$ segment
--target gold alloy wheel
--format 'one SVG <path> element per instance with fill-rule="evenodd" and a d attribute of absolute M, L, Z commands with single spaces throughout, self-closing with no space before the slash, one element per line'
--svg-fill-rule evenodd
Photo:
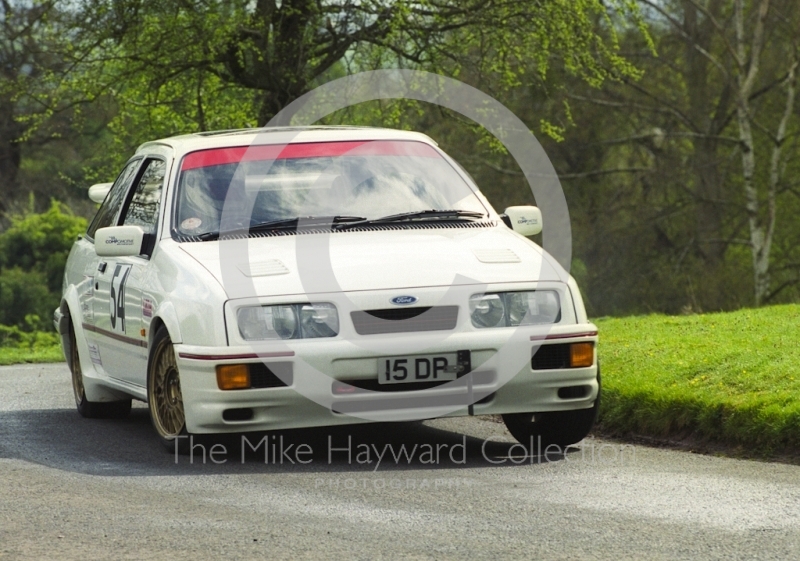
<path fill-rule="evenodd" d="M 185 424 L 185 418 L 178 370 L 173 347 L 169 339 L 164 338 L 158 345 L 153 363 L 153 369 L 150 379 L 149 406 L 156 430 L 162 437 L 169 438 L 177 436 L 183 431 Z"/>
<path fill-rule="evenodd" d="M 78 407 L 80 407 L 84 399 L 85 393 L 83 382 L 83 378 L 77 346 L 76 335 L 75 337 L 74 329 L 70 328 L 70 366 L 72 377 L 72 382 L 75 400 Z"/>

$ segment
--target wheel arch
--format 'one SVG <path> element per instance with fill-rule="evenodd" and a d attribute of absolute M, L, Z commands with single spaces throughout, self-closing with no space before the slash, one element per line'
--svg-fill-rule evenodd
<path fill-rule="evenodd" d="M 173 344 L 181 342 L 181 337 L 179 324 L 174 307 L 171 302 L 165 302 L 159 307 L 150 324 L 148 338 L 148 347 L 147 370 L 146 374 L 147 400 L 150 401 L 149 391 L 151 371 L 155 348 L 157 342 L 156 338 L 161 329 L 166 329 L 168 337 Z"/>
<path fill-rule="evenodd" d="M 159 329 L 162 327 L 166 328 L 171 341 L 175 344 L 181 343 L 182 339 L 180 327 L 176 312 L 174 306 L 169 302 L 165 302 L 159 307 L 150 324 L 148 340 L 148 348 L 152 349 L 155 341 L 155 337 Z"/>
<path fill-rule="evenodd" d="M 80 342 L 86 342 L 82 324 L 76 325 L 72 318 L 81 318 L 80 309 L 80 305 L 75 285 L 70 285 L 63 295 L 56 311 L 61 313 L 57 327 L 57 331 L 61 340 L 62 350 L 67 361 L 69 361 L 71 346 L 69 335 L 70 326 L 74 331 L 76 344 L 80 350 Z"/>

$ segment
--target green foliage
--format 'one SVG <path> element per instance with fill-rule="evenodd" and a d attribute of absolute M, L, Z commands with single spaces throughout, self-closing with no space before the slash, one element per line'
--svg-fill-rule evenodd
<path fill-rule="evenodd" d="M 0 349 L 12 349 L 26 351 L 31 351 L 48 352 L 54 347 L 60 347 L 60 340 L 58 334 L 52 331 L 43 331 L 35 330 L 25 331 L 16 326 L 12 326 L 0 325 Z M 39 323 L 39 318 L 29 315 L 26 320 L 29 327 L 32 327 Z"/>
<path fill-rule="evenodd" d="M 61 362 L 65 359 L 59 345 L 53 345 L 53 346 L 37 350 L 10 348 L 6 348 L 0 347 L 0 365 L 11 365 L 25 363 L 44 363 Z"/>
<path fill-rule="evenodd" d="M 82 0 L 80 6 L 72 88 L 93 96 L 110 96 L 118 106 L 118 131 L 146 134 L 145 139 L 181 131 L 210 130 L 232 126 L 262 125 L 290 101 L 303 94 L 344 61 L 350 70 L 401 65 L 475 78 L 485 86 L 487 78 L 503 91 L 519 85 L 526 73 L 544 79 L 554 61 L 595 86 L 609 77 L 637 77 L 637 69 L 620 55 L 618 31 L 632 25 L 647 34 L 633 0 L 612 0 L 605 6 L 595 0 L 538 0 L 521 5 L 515 0 L 487 3 L 481 0 L 437 1 L 382 0 L 310 2 L 304 0 L 187 2 L 175 0 L 146 4 L 133 0 Z M 91 55 L 77 57 L 91 47 Z"/>
<path fill-rule="evenodd" d="M 49 209 L 43 213 L 28 212 L 11 217 L 11 226 L 0 235 L 0 324 L 40 328 L 48 325 L 53 309 L 58 305 L 64 269 L 68 255 L 76 238 L 86 230 L 86 220 L 73 214 L 56 201 L 52 201 Z M 39 319 L 27 323 L 26 316 L 32 315 Z"/>
<path fill-rule="evenodd" d="M 82 89 L 74 87 L 75 59 L 86 58 L 93 46 L 81 40 L 76 30 L 75 5 L 51 0 L 4 1 L 0 7 L 0 58 L 3 70 L 0 74 L 0 210 L 3 214 L 17 211 L 24 206 L 28 194 L 35 193 L 39 200 L 47 202 L 52 197 L 63 199 L 74 197 L 77 193 L 69 184 L 77 180 L 83 188 L 80 160 L 95 151 L 93 145 L 103 134 L 108 112 L 99 104 L 95 104 L 87 111 L 81 110 L 96 97 Z"/>
<path fill-rule="evenodd" d="M 64 359 L 58 334 L 51 330 L 39 330 L 42 323 L 38 316 L 30 314 L 23 319 L 24 328 L 14 325 L 0 325 L 0 365 L 16 364 L 30 362 L 36 363 L 43 362 L 58 362 Z M 0 285 L 4 276 L 0 275 Z"/>
<path fill-rule="evenodd" d="M 0 325 L 0 365 L 28 363 L 59 362 L 65 360 L 58 335 L 52 331 L 36 331 L 30 332 L 22 330 L 15 326 L 11 327 Z"/>
<path fill-rule="evenodd" d="M 797 326 L 800 319 L 800 305 L 786 305 L 727 313 L 670 317 L 659 315 L 597 320 L 601 338 L 598 355 L 602 365 L 603 382 L 602 427 L 609 432 L 678 437 L 688 436 L 745 447 L 752 453 L 775 453 L 800 447 L 800 352 L 797 345 Z"/>
<path fill-rule="evenodd" d="M 34 328 L 47 328 L 47 318 L 51 317 L 54 310 L 59 302 L 59 293 L 48 290 L 44 275 L 40 270 L 26 271 L 18 267 L 7 269 L 0 269 L 0 325 L 26 326 L 26 318 L 34 318 L 32 322 Z"/>
<path fill-rule="evenodd" d="M 733 309 L 752 304 L 753 276 L 735 111 L 736 101 L 730 81 L 739 71 L 729 46 L 735 39 L 735 26 L 717 24 L 731 21 L 734 3 L 624 0 L 495 0 L 365 0 L 361 1 L 251 0 L 81 0 L 69 4 L 37 0 L 9 4 L 6 35 L 0 38 L 0 48 L 10 56 L 0 82 L 0 167 L 22 155 L 14 181 L 0 168 L 0 210 L 15 211 L 31 191 L 43 202 L 52 197 L 67 201 L 76 213 L 89 216 L 95 206 L 84 197 L 88 184 L 112 180 L 138 143 L 178 133 L 261 125 L 284 105 L 317 85 L 362 70 L 402 67 L 434 71 L 463 81 L 500 100 L 537 134 L 560 176 L 570 210 L 574 256 L 589 311 L 598 315 Z M 426 132 L 466 167 L 498 210 L 513 204 L 534 203 L 528 184 L 495 138 L 458 115 L 420 102 L 381 100 L 338 112 L 325 122 L 387 126 Z M 792 39 L 800 14 L 795 0 L 771 0 L 767 24 L 769 29 L 754 97 L 756 181 L 762 191 L 769 176 L 769 156 L 787 92 L 784 76 L 796 52 Z M 800 209 L 799 193 L 791 178 L 797 175 L 800 136 L 795 108 L 778 168 L 784 170 L 775 208 L 777 219 L 771 253 L 771 303 L 800 299 L 800 231 L 794 219 Z M 61 272 L 54 267 L 36 266 L 51 290 Z M 745 35 L 751 34 L 757 3 L 746 2 Z M 768 213 L 769 201 L 761 197 L 762 216 Z M 25 283 L 17 272 L 8 286 Z M 28 264 L 0 266 L 30 271 Z"/>

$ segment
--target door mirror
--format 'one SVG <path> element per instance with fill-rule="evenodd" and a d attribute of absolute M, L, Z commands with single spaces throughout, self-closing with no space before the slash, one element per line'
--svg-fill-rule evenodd
<path fill-rule="evenodd" d="M 102 203 L 110 190 L 113 184 L 114 183 L 100 183 L 91 186 L 88 191 L 88 195 L 91 200 L 96 203 Z"/>
<path fill-rule="evenodd" d="M 95 233 L 95 251 L 98 256 L 108 257 L 137 256 L 141 254 L 144 236 L 144 232 L 140 226 L 115 226 L 98 229 Z"/>
<path fill-rule="evenodd" d="M 524 236 L 530 236 L 538 234 L 542 231 L 542 215 L 540 209 L 534 206 L 515 206 L 506 208 L 504 213 L 507 219 L 505 222 L 516 232 Z"/>

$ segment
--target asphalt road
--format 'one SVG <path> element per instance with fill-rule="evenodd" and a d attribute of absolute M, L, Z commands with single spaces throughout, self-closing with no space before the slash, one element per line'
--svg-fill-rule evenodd
<path fill-rule="evenodd" d="M 146 409 L 139 403 L 128 420 L 83 420 L 74 409 L 68 372 L 64 364 L 2 367 L 0 373 L 0 559 L 395 559 L 572 559 L 576 558 L 611 559 L 800 559 L 800 466 L 741 461 L 590 439 L 563 458 L 547 460 L 512 445 L 503 425 L 481 418 L 284 432 L 279 435 L 249 435 L 243 459 L 240 438 L 223 439 L 211 456 L 209 441 L 191 458 L 175 456 L 162 450 L 154 438 Z M 404 444 L 412 459 L 395 459 Z"/>

